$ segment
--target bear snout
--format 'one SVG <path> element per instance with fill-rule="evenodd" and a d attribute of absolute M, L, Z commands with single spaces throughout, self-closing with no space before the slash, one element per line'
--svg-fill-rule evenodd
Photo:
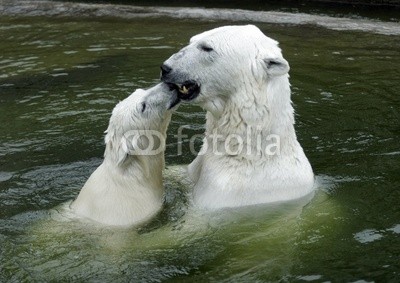
<path fill-rule="evenodd" d="M 172 70 L 172 68 L 164 63 L 160 68 L 161 68 L 161 78 L 163 81 L 163 77 L 164 79 Z"/>

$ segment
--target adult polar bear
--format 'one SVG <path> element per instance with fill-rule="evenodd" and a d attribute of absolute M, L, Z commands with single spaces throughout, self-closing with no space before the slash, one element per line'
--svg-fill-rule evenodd
<path fill-rule="evenodd" d="M 226 26 L 207 31 L 191 38 L 190 44 L 166 60 L 162 66 L 161 80 L 179 91 L 178 99 L 195 102 L 207 111 L 206 131 L 202 151 L 188 167 L 188 175 L 194 183 L 193 198 L 195 205 L 205 208 L 212 209 L 243 206 L 264 203 L 292 200 L 309 194 L 313 191 L 314 175 L 310 164 L 297 140 L 294 125 L 294 111 L 291 104 L 288 62 L 284 59 L 276 41 L 266 36 L 256 27 L 252 25 L 244 26 Z M 271 146 L 275 146 L 277 150 L 271 150 Z"/>

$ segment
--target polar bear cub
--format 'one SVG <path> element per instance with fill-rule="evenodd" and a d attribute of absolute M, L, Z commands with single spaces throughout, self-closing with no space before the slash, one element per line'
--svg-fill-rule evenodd
<path fill-rule="evenodd" d="M 165 84 L 159 84 L 147 90 L 139 89 L 118 104 L 114 109 L 111 116 L 105 139 L 106 146 L 103 163 L 95 170 L 84 185 L 77 198 L 71 205 L 72 210 L 78 215 L 106 225 L 129 226 L 143 223 L 157 214 L 162 207 L 163 199 L 163 190 L 162 173 L 164 166 L 164 154 L 166 131 L 171 118 L 171 110 L 177 101 L 175 92 L 171 92 Z"/>
<path fill-rule="evenodd" d="M 297 139 L 294 127 L 294 112 L 291 101 L 291 93 L 289 79 L 289 64 L 283 57 L 277 41 L 266 36 L 256 27 L 252 25 L 244 26 L 226 26 L 207 31 L 192 37 L 189 44 L 164 62 L 161 68 L 161 80 L 177 90 L 179 99 L 199 105 L 207 111 L 205 136 L 201 152 L 188 167 L 188 175 L 195 184 L 193 190 L 193 201 L 197 206 L 210 209 L 242 206 L 292 200 L 308 195 L 313 191 L 314 179 L 312 168 Z"/>

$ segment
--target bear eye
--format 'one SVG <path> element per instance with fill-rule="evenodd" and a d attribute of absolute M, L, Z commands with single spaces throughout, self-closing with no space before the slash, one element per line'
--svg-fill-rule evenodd
<path fill-rule="evenodd" d="M 141 107 L 141 112 L 143 113 L 145 111 L 146 107 L 147 106 L 145 102 L 142 102 Z"/>
<path fill-rule="evenodd" d="M 209 52 L 213 51 L 214 49 L 208 45 L 204 44 L 201 44 L 199 47 L 202 51 Z"/>

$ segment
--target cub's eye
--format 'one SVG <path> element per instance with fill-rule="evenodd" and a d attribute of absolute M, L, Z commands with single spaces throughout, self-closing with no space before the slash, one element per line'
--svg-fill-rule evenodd
<path fill-rule="evenodd" d="M 207 45 L 203 44 L 198 47 L 203 51 L 208 52 L 214 51 L 212 50 L 215 50 L 211 47 Z"/>
<path fill-rule="evenodd" d="M 145 102 L 142 102 L 141 107 L 141 112 L 143 113 L 145 111 L 146 107 L 147 106 Z"/>

